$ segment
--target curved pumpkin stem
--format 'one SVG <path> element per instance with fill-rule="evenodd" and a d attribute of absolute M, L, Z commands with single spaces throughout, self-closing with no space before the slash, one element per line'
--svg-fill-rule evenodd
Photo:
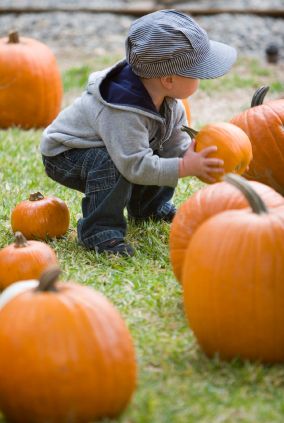
<path fill-rule="evenodd" d="M 195 138 L 197 136 L 198 132 L 197 130 L 196 132 L 196 130 L 185 125 L 183 125 L 181 129 L 183 131 L 187 133 L 191 138 Z"/>
<path fill-rule="evenodd" d="M 22 248 L 28 246 L 28 243 L 26 239 L 22 233 L 18 231 L 15 234 L 15 240 L 14 247 L 17 248 Z"/>
<path fill-rule="evenodd" d="M 268 213 L 268 210 L 265 204 L 261 198 L 256 192 L 249 184 L 246 180 L 246 179 L 238 175 L 231 173 L 229 173 L 225 175 L 223 179 L 240 190 L 247 200 L 251 208 L 254 213 L 259 214 Z"/>
<path fill-rule="evenodd" d="M 34 193 L 30 194 L 29 199 L 29 201 L 36 201 L 41 200 L 45 197 L 39 192 Z"/>
<path fill-rule="evenodd" d="M 36 291 L 46 292 L 50 292 L 51 291 L 56 292 L 57 290 L 55 284 L 56 283 L 61 272 L 60 268 L 57 266 L 51 266 L 43 272 L 39 279 L 39 284 L 37 288 L 36 287 Z"/>
<path fill-rule="evenodd" d="M 21 41 L 19 39 L 19 35 L 17 31 L 11 31 L 8 36 L 8 43 L 13 44 L 17 44 Z"/>
<path fill-rule="evenodd" d="M 252 98 L 251 105 L 252 108 L 263 104 L 263 101 L 266 95 L 270 88 L 269 86 L 263 86 L 256 90 Z"/>

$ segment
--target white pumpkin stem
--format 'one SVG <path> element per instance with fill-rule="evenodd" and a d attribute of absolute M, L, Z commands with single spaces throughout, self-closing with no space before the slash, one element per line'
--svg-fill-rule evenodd
<path fill-rule="evenodd" d="M 183 125 L 181 129 L 183 131 L 187 133 L 191 138 L 195 138 L 197 136 L 198 132 L 197 130 L 196 132 L 196 130 L 185 125 Z"/>
<path fill-rule="evenodd" d="M 268 210 L 265 204 L 261 198 L 257 193 L 249 184 L 246 180 L 246 179 L 238 175 L 231 173 L 227 173 L 223 178 L 224 180 L 234 186 L 240 190 L 247 200 L 252 210 L 255 214 L 259 214 L 268 213 Z"/>
<path fill-rule="evenodd" d="M 27 247 L 28 245 L 28 243 L 26 239 L 22 233 L 18 231 L 15 234 L 15 240 L 14 247 L 16 248 L 20 248 Z"/>
<path fill-rule="evenodd" d="M 20 42 L 19 35 L 17 31 L 11 31 L 8 36 L 8 43 L 13 44 L 18 44 Z"/>
<path fill-rule="evenodd" d="M 57 291 L 55 284 L 56 283 L 61 272 L 60 268 L 57 266 L 51 266 L 43 272 L 39 279 L 39 284 L 37 288 L 36 287 L 36 291 L 47 292 L 53 291 Z"/>
<path fill-rule="evenodd" d="M 252 98 L 251 104 L 251 108 L 261 105 L 262 105 L 265 97 L 270 88 L 269 86 L 263 86 L 256 90 Z"/>
<path fill-rule="evenodd" d="M 35 192 L 37 193 L 31 193 L 29 197 L 29 201 L 36 201 L 41 200 L 45 197 L 39 192 Z"/>

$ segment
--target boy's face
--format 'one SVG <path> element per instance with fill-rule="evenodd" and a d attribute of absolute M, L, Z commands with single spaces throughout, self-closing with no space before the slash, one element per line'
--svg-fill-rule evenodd
<path fill-rule="evenodd" d="M 190 96 L 198 89 L 199 83 L 199 79 L 194 79 L 177 75 L 171 75 L 173 76 L 164 77 L 164 81 L 166 84 L 168 91 L 168 96 L 173 97 L 171 98 L 181 99 L 186 98 Z"/>

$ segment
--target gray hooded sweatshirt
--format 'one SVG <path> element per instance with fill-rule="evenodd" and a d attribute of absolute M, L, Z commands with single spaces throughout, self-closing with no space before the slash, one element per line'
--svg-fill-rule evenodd
<path fill-rule="evenodd" d="M 162 115 L 156 111 L 150 97 L 139 78 L 132 72 L 130 67 L 125 61 L 121 61 L 112 67 L 92 74 L 90 76 L 86 91 L 69 106 L 60 113 L 57 117 L 44 131 L 40 147 L 41 153 L 46 156 L 54 156 L 72 148 L 91 148 L 105 146 L 111 158 L 118 170 L 130 183 L 142 185 L 177 186 L 178 177 L 179 157 L 183 156 L 189 145 L 190 139 L 186 133 L 181 131 L 181 126 L 187 123 L 183 106 L 181 102 L 169 97 L 165 98 Z"/>

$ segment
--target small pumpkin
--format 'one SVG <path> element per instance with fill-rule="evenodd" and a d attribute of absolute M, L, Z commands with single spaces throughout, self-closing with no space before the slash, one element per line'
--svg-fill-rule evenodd
<path fill-rule="evenodd" d="M 44 196 L 39 192 L 30 194 L 29 199 L 21 202 L 12 210 L 11 217 L 11 225 L 14 232 L 18 231 L 22 232 L 27 239 L 32 239 L 36 238 L 41 239 L 60 237 L 66 233 L 68 229 L 70 221 L 69 209 L 64 201 L 54 196 Z"/>
<path fill-rule="evenodd" d="M 187 98 L 183 99 L 182 98 L 182 102 L 185 110 L 187 121 L 188 124 L 190 124 L 191 120 L 191 112 L 189 103 Z"/>
<path fill-rule="evenodd" d="M 284 174 L 283 170 L 284 166 L 284 100 L 281 99 L 269 101 L 263 104 L 264 99 L 269 87 L 262 87 L 255 92 L 252 100 L 250 109 L 248 109 L 234 117 L 230 122 L 241 128 L 249 137 L 252 143 L 253 159 L 250 165 L 249 170 L 244 173 L 244 177 L 251 180 L 256 180 L 270 186 L 283 195 L 284 195 Z"/>
<path fill-rule="evenodd" d="M 46 244 L 40 241 L 27 241 L 21 232 L 16 232 L 15 237 L 15 242 L 5 247 L 0 250 L 0 290 L 2 290 L 14 282 L 27 279 L 39 278 L 39 277 L 46 268 L 52 265 L 56 265 L 58 262 L 54 251 Z"/>
<path fill-rule="evenodd" d="M 178 209 L 170 228 L 169 244 L 170 258 L 173 271 L 178 281 L 181 282 L 182 270 L 183 263 L 187 247 L 196 229 L 207 219 L 214 215 L 226 210 L 233 209 L 241 209 L 249 206 L 246 199 L 240 191 L 230 184 L 226 182 L 220 182 L 205 187 L 199 190 L 186 200 Z M 249 184 L 263 199 L 269 207 L 278 207 L 284 204 L 284 198 L 270 187 L 255 181 L 250 181 Z"/>
<path fill-rule="evenodd" d="M 91 288 L 72 282 L 56 282 L 60 271 L 56 268 L 45 271 L 35 289 L 27 286 L 21 293 L 14 285 L 15 296 L 11 295 L 0 310 L 0 408 L 7 420 L 17 423 L 42 422 L 62 423 L 71 421 L 75 423 L 90 422 L 105 417 L 116 417 L 126 408 L 134 391 L 136 383 L 136 362 L 134 348 L 130 333 L 117 310 L 104 296 Z"/>
<path fill-rule="evenodd" d="M 284 362 L 284 286 L 283 282 L 284 268 L 284 215 L 282 207 L 268 209 L 262 199 L 245 179 L 237 175 L 231 175 L 225 179 L 239 188 L 247 198 L 250 208 L 222 212 L 205 221 L 195 232 L 187 248 L 182 274 L 184 305 L 189 324 L 203 350 L 211 357 L 218 353 L 220 358 L 228 360 L 238 357 L 245 359 L 267 362 Z"/>
<path fill-rule="evenodd" d="M 8 37 L 0 38 L 0 128 L 6 128 L 13 126 L 21 126 L 22 128 L 45 127 L 54 119 L 60 110 L 63 90 L 60 73 L 54 55 L 48 46 L 34 39 L 23 37 L 20 38 L 18 32 L 11 32 Z"/>
<path fill-rule="evenodd" d="M 206 125 L 198 132 L 187 127 L 183 126 L 182 130 L 188 133 L 191 137 L 195 138 L 196 144 L 195 151 L 198 152 L 210 146 L 217 146 L 217 151 L 207 156 L 224 160 L 224 169 L 225 173 L 233 172 L 234 173 L 240 174 L 244 173 L 252 158 L 252 147 L 249 138 L 244 131 L 235 125 L 225 122 L 218 122 Z M 212 175 L 216 181 L 221 181 L 223 177 L 222 175 L 212 172 Z M 201 180 L 206 181 L 200 178 Z"/>

